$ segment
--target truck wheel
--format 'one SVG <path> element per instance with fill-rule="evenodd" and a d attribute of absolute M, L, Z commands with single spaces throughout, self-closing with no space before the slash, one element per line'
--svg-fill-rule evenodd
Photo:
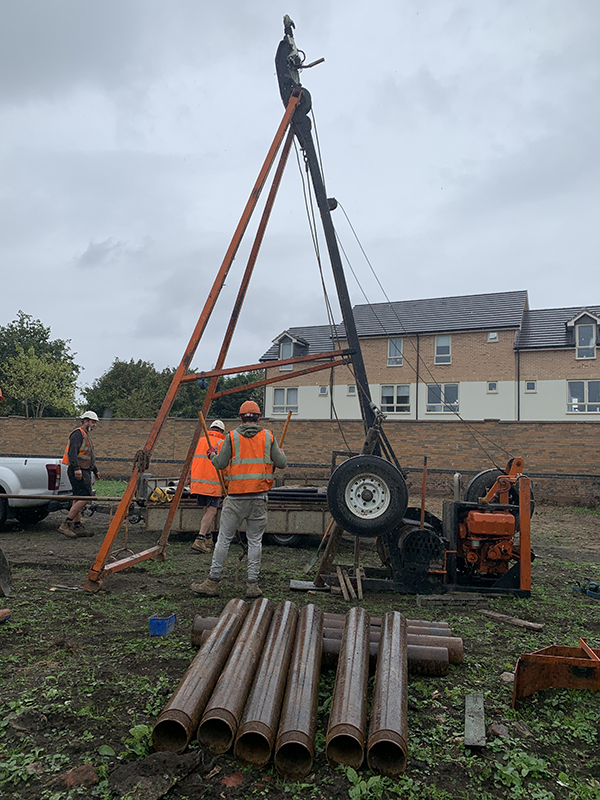
<path fill-rule="evenodd" d="M 330 479 L 327 490 L 327 498 L 330 512 L 337 523 L 346 531 L 360 536 L 373 537 L 378 536 L 398 526 L 406 511 L 408 504 L 408 492 L 405 480 L 402 474 L 394 465 L 382 458 L 371 455 L 362 455 L 347 459 L 335 470 Z"/>
<path fill-rule="evenodd" d="M 6 499 L 2 499 L 1 496 L 4 492 L 4 491 L 0 489 L 0 530 L 4 528 L 8 512 L 8 502 Z"/>
<path fill-rule="evenodd" d="M 291 547 L 298 545 L 301 541 L 301 536 L 297 534 L 268 533 L 265 537 L 267 542 L 275 545 Z"/>
<path fill-rule="evenodd" d="M 49 509 L 47 505 L 42 506 L 29 507 L 24 507 L 15 509 L 15 517 L 20 523 L 30 525 L 37 524 L 49 515 Z"/>

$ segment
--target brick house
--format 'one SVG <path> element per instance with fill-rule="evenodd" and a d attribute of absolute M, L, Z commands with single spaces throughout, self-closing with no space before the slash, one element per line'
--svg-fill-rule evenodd
<path fill-rule="evenodd" d="M 600 421 L 600 368 L 596 357 L 600 319 L 600 307 L 529 310 L 526 290 L 355 306 L 354 313 L 373 401 L 392 419 L 425 420 L 458 419 L 457 413 L 466 420 Z M 290 410 L 301 419 L 360 419 L 356 384 L 349 368 L 339 367 L 301 376 L 294 376 L 303 367 L 292 365 L 269 369 L 267 362 L 324 352 L 346 346 L 343 325 L 292 327 L 280 333 L 260 360 L 265 364 L 267 376 L 286 378 L 265 388 L 265 417 L 277 418 Z"/>

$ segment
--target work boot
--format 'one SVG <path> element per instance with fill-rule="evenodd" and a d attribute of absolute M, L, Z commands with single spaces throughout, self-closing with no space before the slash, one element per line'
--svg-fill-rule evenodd
<path fill-rule="evenodd" d="M 77 534 L 74 530 L 74 521 L 68 518 L 66 518 L 64 522 L 59 526 L 58 531 L 60 532 L 68 538 L 77 538 Z"/>
<path fill-rule="evenodd" d="M 191 550 L 198 553 L 204 553 L 206 554 L 212 552 L 212 536 L 210 535 L 207 537 L 197 537 L 191 546 Z"/>
<path fill-rule="evenodd" d="M 247 584 L 245 599 L 255 599 L 264 596 L 257 582 L 252 582 L 248 581 Z"/>
<path fill-rule="evenodd" d="M 89 538 L 94 536 L 94 532 L 86 528 L 83 523 L 79 522 L 74 522 L 73 529 L 77 538 Z"/>
<path fill-rule="evenodd" d="M 197 594 L 209 597 L 215 597 L 219 595 L 219 581 L 214 581 L 209 578 L 201 583 L 192 583 L 190 587 L 191 591 Z"/>

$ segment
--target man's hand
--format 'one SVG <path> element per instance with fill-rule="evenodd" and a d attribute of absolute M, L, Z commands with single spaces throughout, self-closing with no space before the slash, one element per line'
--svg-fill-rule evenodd
<path fill-rule="evenodd" d="M 78 469 L 74 471 L 74 475 L 77 480 L 81 480 L 82 478 L 82 470 L 80 469 Z"/>
<path fill-rule="evenodd" d="M 217 448 L 213 446 L 207 449 L 207 455 L 210 457 L 217 454 L 218 452 Z"/>

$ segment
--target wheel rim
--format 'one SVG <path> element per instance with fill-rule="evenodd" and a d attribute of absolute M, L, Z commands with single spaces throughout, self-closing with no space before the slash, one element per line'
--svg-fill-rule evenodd
<path fill-rule="evenodd" d="M 365 473 L 355 477 L 347 485 L 345 491 L 345 499 L 348 509 L 361 519 L 375 519 L 384 514 L 390 503 L 390 493 L 388 485 L 379 477 L 372 473 Z"/>

